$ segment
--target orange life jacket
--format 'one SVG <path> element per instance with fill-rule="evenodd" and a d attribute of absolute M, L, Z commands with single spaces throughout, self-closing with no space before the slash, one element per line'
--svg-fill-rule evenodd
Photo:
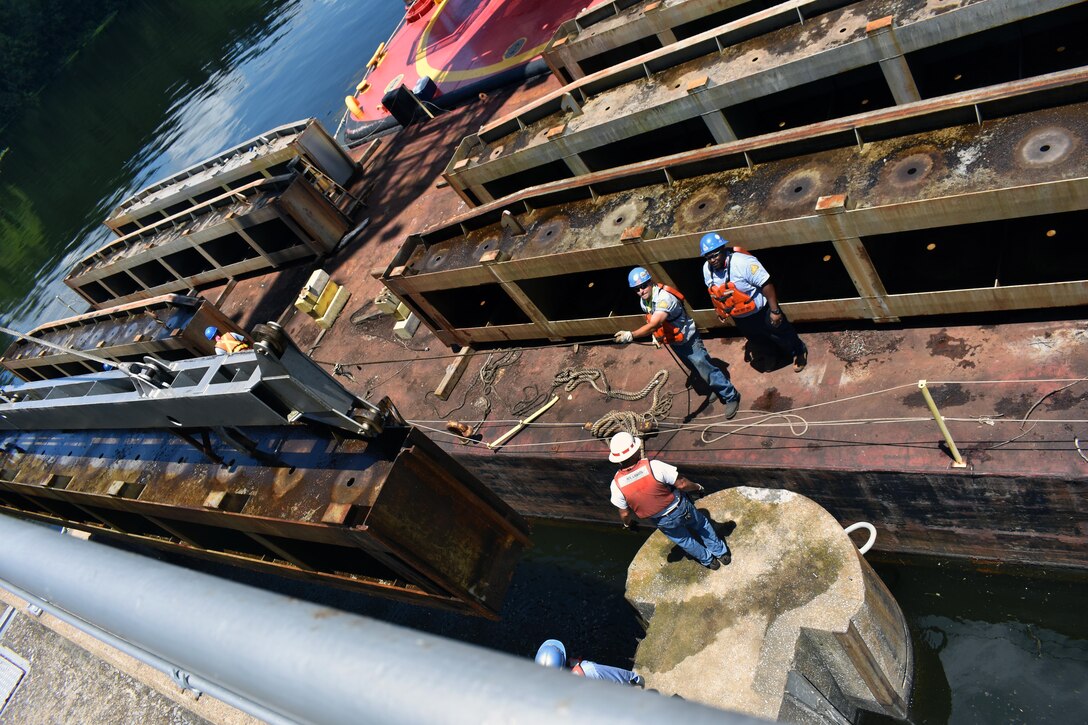
<path fill-rule="evenodd" d="M 215 342 L 215 348 L 222 350 L 228 354 L 242 350 L 249 349 L 248 344 L 229 335 L 223 335 Z"/>
<path fill-rule="evenodd" d="M 643 458 L 633 466 L 622 469 L 615 474 L 613 481 L 620 490 L 632 511 L 640 518 L 647 519 L 663 511 L 673 504 L 676 498 L 672 490 L 654 477 L 648 459 Z"/>
<path fill-rule="evenodd" d="M 756 311 L 756 304 L 752 297 L 737 289 L 736 285 L 729 278 L 731 274 L 731 261 L 733 252 L 747 253 L 742 247 L 733 247 L 732 251 L 725 261 L 725 268 L 727 280 L 724 284 L 710 285 L 708 289 L 714 308 L 721 319 L 729 316 L 736 317 L 746 315 Z"/>
<path fill-rule="evenodd" d="M 653 337 L 663 344 L 668 344 L 681 343 L 685 340 L 682 330 L 673 325 L 666 316 L 665 320 L 653 333 Z M 678 291 L 664 284 L 659 283 L 655 286 L 661 290 L 668 292 L 674 296 L 682 303 L 684 300 L 684 295 Z M 651 296 L 651 307 L 645 316 L 648 323 L 656 311 L 653 307 Z"/>

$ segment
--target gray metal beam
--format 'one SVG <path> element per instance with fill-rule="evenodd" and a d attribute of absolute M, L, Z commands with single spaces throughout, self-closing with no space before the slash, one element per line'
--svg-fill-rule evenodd
<path fill-rule="evenodd" d="M 145 364 L 121 364 L 122 369 L 60 379 L 37 381 L 0 390 L 0 430 L 63 430 L 195 428 L 282 425 L 308 419 L 356 434 L 368 435 L 374 431 L 366 422 L 351 417 L 361 412 L 370 419 L 378 408 L 355 397 L 281 334 L 274 345 L 258 344 L 255 348 L 222 356 L 212 356 L 167 363 L 150 359 Z"/>
<path fill-rule="evenodd" d="M 519 658 L 267 592 L 68 536 L 0 515 L 0 585 L 19 590 L 109 635 L 111 640 L 148 653 L 150 662 L 182 671 L 201 689 L 269 721 L 319 723 L 363 722 L 390 723 L 443 722 L 447 723 L 670 722 L 742 725 L 764 721 L 607 683 L 590 681 L 537 666 L 527 657 Z"/>

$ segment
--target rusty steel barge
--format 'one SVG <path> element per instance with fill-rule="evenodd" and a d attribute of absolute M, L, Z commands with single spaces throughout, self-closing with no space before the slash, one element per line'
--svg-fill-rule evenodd
<path fill-rule="evenodd" d="M 1080 438 L 1088 431 L 1088 253 L 1079 241 L 1088 210 L 1088 3 L 1057 0 L 657 0 L 603 4 L 564 24 L 543 53 L 553 74 L 343 149 L 312 121 L 282 127 L 165 180 L 127 200 L 107 222 L 118 238 L 80 263 L 67 280 L 93 311 L 40 328 L 7 352 L 3 363 L 28 383 L 1 391 L 0 511 L 224 561 L 495 617 L 532 518 L 614 524 L 605 489 L 612 472 L 599 437 L 628 425 L 646 434 L 647 448 L 714 490 L 742 484 L 793 489 L 819 502 L 845 524 L 864 519 L 878 526 L 877 552 L 1082 575 L 1088 572 L 1088 458 Z M 762 259 L 811 353 L 800 374 L 717 320 L 703 286 L 696 243 L 713 230 Z M 625 272 L 637 265 L 681 291 L 709 347 L 743 395 L 741 414 L 729 421 L 665 349 L 611 344 L 612 333 L 642 324 Z M 316 325 L 307 281 L 318 268 L 352 296 L 335 323 Z M 216 359 L 192 332 L 204 323 L 252 333 L 255 350 Z"/>

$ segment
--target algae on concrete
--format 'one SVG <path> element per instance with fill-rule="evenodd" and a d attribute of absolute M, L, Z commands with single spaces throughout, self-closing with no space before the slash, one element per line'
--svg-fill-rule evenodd
<path fill-rule="evenodd" d="M 652 688 L 715 706 L 773 719 L 789 714 L 790 721 L 825 722 L 829 711 L 852 720 L 860 707 L 899 717 L 904 716 L 912 677 L 912 657 L 906 624 L 895 602 L 834 518 L 811 500 L 786 491 L 736 487 L 705 497 L 699 504 L 720 529 L 732 530 L 726 540 L 733 554 L 733 563 L 714 572 L 687 558 L 677 560 L 678 548 L 658 531 L 649 538 L 628 569 L 627 598 L 643 618 L 648 630 L 635 656 L 635 666 Z"/>

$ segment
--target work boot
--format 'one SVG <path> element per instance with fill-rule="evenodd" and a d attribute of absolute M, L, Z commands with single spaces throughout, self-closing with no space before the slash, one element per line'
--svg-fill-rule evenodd
<path fill-rule="evenodd" d="M 794 357 L 794 372 L 798 373 L 804 370 L 807 365 L 807 357 L 808 353 L 807 346 L 805 346 L 802 351 Z"/>
<path fill-rule="evenodd" d="M 712 558 L 709 564 L 705 564 L 706 568 L 713 570 L 718 570 L 721 566 L 718 559 Z"/>
<path fill-rule="evenodd" d="M 736 415 L 739 409 L 740 401 L 740 397 L 739 395 L 733 400 L 729 401 L 723 400 L 725 407 L 724 415 L 726 419 L 733 419 Z"/>
<path fill-rule="evenodd" d="M 724 554 L 716 558 L 716 561 L 723 565 L 728 566 L 731 562 L 731 551 L 727 550 Z"/>

